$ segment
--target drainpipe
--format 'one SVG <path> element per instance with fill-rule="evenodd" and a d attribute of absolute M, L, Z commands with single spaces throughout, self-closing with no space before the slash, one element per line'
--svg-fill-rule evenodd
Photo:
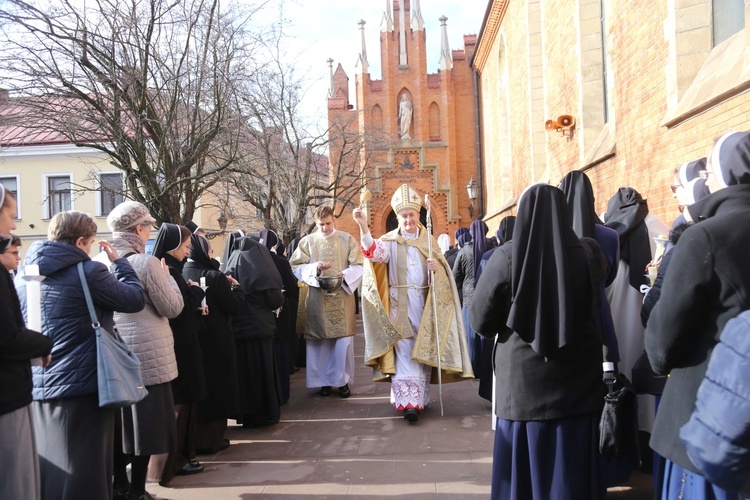
<path fill-rule="evenodd" d="M 473 80 L 475 96 L 475 122 L 476 144 L 477 159 L 476 172 L 476 176 L 481 192 L 479 198 L 479 204 L 476 219 L 482 219 L 485 214 L 485 203 L 484 203 L 486 188 L 483 181 L 482 156 L 481 139 L 480 133 L 481 129 L 480 122 L 481 124 L 480 99 L 480 91 L 477 71 L 473 70 Z"/>

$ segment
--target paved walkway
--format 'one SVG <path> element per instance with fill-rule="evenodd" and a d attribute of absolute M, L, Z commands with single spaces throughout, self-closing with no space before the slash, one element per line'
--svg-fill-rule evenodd
<path fill-rule="evenodd" d="M 422 414 L 418 423 L 410 424 L 389 405 L 389 384 L 371 382 L 371 369 L 362 366 L 364 347 L 360 321 L 355 341 L 355 363 L 357 367 L 350 399 L 341 399 L 336 392 L 328 398 L 320 397 L 315 389 L 306 389 L 304 368 L 292 376 L 291 400 L 282 409 L 282 421 L 275 426 L 257 429 L 244 429 L 231 421 L 228 434 L 232 446 L 218 454 L 199 457 L 206 470 L 198 475 L 176 477 L 168 489 L 154 484 L 147 485 L 148 492 L 160 499 L 198 500 L 242 499 L 259 496 L 270 498 L 340 498 L 372 499 L 389 497 L 487 499 L 490 491 L 493 433 L 490 428 L 490 404 L 477 395 L 478 382 L 473 380 L 443 385 L 444 414 L 441 418 L 437 386 L 432 386 L 432 403 Z M 608 498 L 627 500 L 652 498 L 649 475 L 636 475 L 628 486 L 610 490 Z"/>

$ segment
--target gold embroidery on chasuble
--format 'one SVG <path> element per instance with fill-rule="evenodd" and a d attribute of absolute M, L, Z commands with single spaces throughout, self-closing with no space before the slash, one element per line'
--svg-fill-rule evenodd
<path fill-rule="evenodd" d="M 348 294 L 342 289 L 328 292 L 316 287 L 309 287 L 307 302 L 307 324 L 305 330 L 305 339 L 332 339 L 353 336 L 355 332 L 355 304 L 353 295 Z M 309 256 L 308 263 L 323 261 L 331 263 L 331 268 L 322 272 L 322 276 L 333 276 L 338 275 L 351 264 L 359 264 L 358 246 L 351 236 L 342 232 L 337 232 L 327 238 L 317 232 L 300 241 L 300 246 L 304 246 Z"/>
<path fill-rule="evenodd" d="M 435 282 L 425 297 L 425 305 L 411 358 L 429 366 L 437 367 L 437 343 L 440 342 L 440 357 L 444 383 L 473 377 L 460 310 L 457 291 L 450 268 L 442 255 L 434 251 L 433 256 L 442 264 L 434 274 Z M 374 263 L 366 260 L 363 282 L 363 320 L 366 342 L 365 363 L 374 369 L 373 380 L 383 380 L 395 373 L 394 345 L 402 336 L 401 329 L 390 320 L 388 264 Z M 425 264 L 429 254 L 426 230 L 420 225 L 420 238 L 408 242 L 401 237 L 397 229 L 382 236 L 381 241 L 397 241 L 399 247 L 406 247 L 405 242 L 421 251 L 420 259 Z M 435 293 L 435 307 L 433 308 L 431 293 Z M 405 297 L 407 289 L 400 289 Z M 402 256 L 398 249 L 397 259 Z M 433 373 L 433 382 L 437 374 Z M 438 248 L 434 241 L 433 248 Z"/>

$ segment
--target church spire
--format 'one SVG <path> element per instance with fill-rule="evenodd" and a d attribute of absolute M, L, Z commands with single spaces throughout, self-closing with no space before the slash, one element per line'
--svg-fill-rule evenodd
<path fill-rule="evenodd" d="M 400 48 L 399 57 L 399 67 L 407 67 L 408 65 L 406 45 L 406 26 L 405 11 L 404 0 L 399 0 L 399 44 Z"/>
<path fill-rule="evenodd" d="M 381 31 L 393 32 L 393 19 L 391 15 L 392 5 L 392 0 L 386 0 L 386 9 L 384 13 L 384 17 L 381 23 Z M 383 30 L 383 26 L 385 29 Z"/>
<path fill-rule="evenodd" d="M 452 69 L 452 60 L 451 51 L 449 47 L 447 28 L 446 22 L 448 18 L 445 15 L 439 18 L 441 25 L 441 55 L 440 59 L 439 64 L 441 70 L 448 70 Z"/>
<path fill-rule="evenodd" d="M 329 93 L 328 97 L 331 98 L 334 96 L 334 77 L 333 73 L 332 64 L 334 62 L 332 58 L 330 58 L 325 62 L 327 62 L 329 66 L 330 80 L 330 84 Z"/>
<path fill-rule="evenodd" d="M 411 0 L 414 5 L 412 8 L 412 26 L 416 26 L 416 31 L 424 31 L 424 21 L 422 16 L 421 11 L 419 0 Z"/>
<path fill-rule="evenodd" d="M 361 52 L 357 61 L 357 65 L 361 65 L 361 70 L 362 74 L 367 74 L 369 71 L 369 67 L 367 58 L 364 27 L 366 23 L 364 20 L 360 20 L 358 24 L 359 24 L 361 32 Z"/>

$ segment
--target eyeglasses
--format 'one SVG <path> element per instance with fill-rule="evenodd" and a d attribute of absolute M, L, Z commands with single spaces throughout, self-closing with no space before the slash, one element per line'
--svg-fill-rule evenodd
<path fill-rule="evenodd" d="M 704 180 L 707 180 L 710 174 L 711 176 L 714 172 L 711 170 L 702 170 L 700 171 L 699 172 L 699 177 Z"/>

